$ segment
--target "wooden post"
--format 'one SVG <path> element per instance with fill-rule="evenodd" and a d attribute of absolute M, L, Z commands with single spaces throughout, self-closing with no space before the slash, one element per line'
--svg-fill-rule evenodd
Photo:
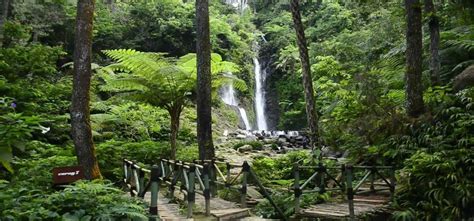
<path fill-rule="evenodd" d="M 325 177 L 326 169 L 322 163 L 321 162 L 318 164 L 319 168 L 320 180 L 319 189 L 319 193 L 324 193 L 325 191 L 325 185 L 326 187 L 325 181 Z"/>
<path fill-rule="evenodd" d="M 353 169 L 352 165 L 347 165 L 345 169 L 346 169 L 346 173 L 347 185 L 346 183 L 347 195 L 349 209 L 350 219 L 352 221 L 356 220 L 355 219 L 354 208 L 354 204 L 353 200 L 354 196 L 352 183 Z"/>
<path fill-rule="evenodd" d="M 145 177 L 145 173 L 141 168 L 138 172 L 139 179 L 138 177 L 138 179 L 139 187 L 137 191 L 138 196 L 141 198 L 143 198 L 145 194 L 144 195 L 145 187 L 144 181 Z M 142 194 L 143 191 L 143 196 Z"/>
<path fill-rule="evenodd" d="M 151 191 L 151 200 L 149 210 L 150 215 L 149 220 L 159 220 L 158 207 L 158 198 L 160 175 L 160 169 L 158 166 L 154 165 L 151 169 L 151 173 L 150 177 L 151 187 L 150 185 Z"/>
<path fill-rule="evenodd" d="M 277 211 L 280 216 L 281 216 L 284 221 L 288 220 L 284 213 L 283 212 L 275 203 L 268 192 L 267 192 L 265 188 L 258 179 L 256 175 L 253 170 L 250 169 L 250 166 L 249 168 L 249 173 L 252 177 L 255 182 L 260 189 L 264 196 Z"/>
<path fill-rule="evenodd" d="M 173 168 L 173 170 L 170 170 L 170 174 L 174 175 L 171 177 L 169 189 L 169 196 L 167 196 L 171 199 L 174 199 L 174 196 L 175 186 L 179 177 L 177 176 L 181 175 L 179 173 L 179 168 L 177 164 L 175 162 L 172 166 L 170 163 L 170 169 Z"/>
<path fill-rule="evenodd" d="M 203 168 L 203 176 L 204 188 L 203 193 L 205 200 L 205 214 L 206 216 L 210 216 L 210 197 L 211 199 L 210 190 L 210 184 L 209 177 L 210 167 L 215 165 L 209 165 L 208 163 L 204 163 Z"/>
<path fill-rule="evenodd" d="M 300 212 L 300 197 L 302 193 L 302 191 L 300 188 L 299 181 L 300 183 L 299 172 L 299 167 L 298 163 L 294 163 L 293 167 L 294 177 L 294 192 L 295 202 L 294 200 L 295 208 L 295 215 L 298 216 Z"/>
<path fill-rule="evenodd" d="M 240 200 L 242 209 L 247 207 L 246 197 L 247 195 L 247 180 L 250 169 L 250 167 L 246 160 L 245 162 L 244 160 L 242 171 L 242 180 L 241 195 L 241 199 Z"/>
<path fill-rule="evenodd" d="M 218 166 L 215 164 L 215 159 L 212 159 L 210 166 L 209 174 L 210 182 L 210 192 L 212 198 L 217 197 L 217 177 L 217 169 L 214 167 Z"/>
<path fill-rule="evenodd" d="M 128 164 L 126 159 L 123 159 L 123 163 L 124 175 L 123 180 L 126 185 L 128 181 Z"/>
<path fill-rule="evenodd" d="M 371 170 L 370 171 L 370 190 L 371 192 L 375 192 L 375 188 L 374 184 L 376 172 L 376 170 L 375 166 L 372 166 Z"/>
<path fill-rule="evenodd" d="M 193 214 L 193 209 L 195 198 L 195 172 L 196 168 L 194 164 L 191 164 L 190 167 L 188 175 L 188 179 L 187 196 L 187 218 L 192 218 Z"/>
<path fill-rule="evenodd" d="M 130 166 L 130 181 L 129 179 L 130 185 L 130 194 L 133 198 L 135 195 L 134 191 L 137 189 L 137 177 L 135 176 L 136 174 L 135 164 L 133 161 L 132 164 Z"/>
<path fill-rule="evenodd" d="M 231 166 L 229 162 L 226 162 L 226 168 L 227 172 L 226 177 L 226 187 L 230 187 L 231 177 Z"/>
<path fill-rule="evenodd" d="M 390 189 L 391 197 L 395 196 L 394 195 L 396 182 L 395 173 L 395 168 L 393 165 L 392 167 L 389 171 L 390 175 L 389 179 L 390 183 Z"/>

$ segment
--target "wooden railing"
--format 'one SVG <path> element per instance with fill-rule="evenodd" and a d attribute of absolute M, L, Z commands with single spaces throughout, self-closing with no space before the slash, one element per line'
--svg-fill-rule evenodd
<path fill-rule="evenodd" d="M 158 192 L 161 184 L 167 185 L 169 196 L 173 200 L 177 185 L 184 195 L 187 207 L 187 217 L 191 218 L 193 214 L 193 208 L 196 193 L 204 196 L 205 202 L 205 215 L 210 216 L 211 198 L 217 196 L 218 190 L 227 189 L 239 190 L 240 196 L 240 207 L 247 208 L 247 191 L 250 178 L 264 196 L 275 209 L 280 216 L 286 218 L 283 212 L 275 203 L 267 190 L 262 184 L 250 165 L 245 161 L 242 165 L 229 163 L 223 160 L 214 160 L 194 161 L 193 163 L 163 159 L 159 160 L 159 164 L 147 169 L 140 167 L 137 163 L 123 159 L 124 181 L 130 191 L 131 196 L 144 197 L 147 191 L 151 191 L 151 201 L 149 206 L 150 218 L 158 218 Z M 387 190 L 393 195 L 395 188 L 394 168 L 390 166 L 364 166 L 342 165 L 338 167 L 327 167 L 322 164 L 315 166 L 300 165 L 297 163 L 293 165 L 294 184 L 292 189 L 294 193 L 295 215 L 300 214 L 301 195 L 316 192 L 323 193 L 327 191 L 340 191 L 346 194 L 350 218 L 354 220 L 354 195 Z M 374 183 L 377 178 L 383 180 L 384 188 L 376 188 Z M 357 170 L 363 170 L 360 180 L 356 180 L 354 175 Z M 361 186 L 368 182 L 370 186 L 369 190 L 360 190 Z M 310 171 L 310 176 L 303 179 L 301 173 Z M 231 170 L 238 170 L 237 175 L 232 175 Z M 332 182 L 332 186 L 327 185 Z"/>
<path fill-rule="evenodd" d="M 149 170 L 141 167 L 131 161 L 124 159 L 123 162 L 124 176 L 123 180 L 129 189 L 131 196 L 137 196 L 143 198 L 148 190 L 151 194 L 151 199 L 149 207 L 150 220 L 159 219 L 158 214 L 158 194 L 160 183 L 160 171 L 158 167 L 154 166 Z"/>
<path fill-rule="evenodd" d="M 395 188 L 395 171 L 393 166 L 378 166 L 374 165 L 370 166 L 356 166 L 343 164 L 339 167 L 327 167 L 320 163 L 316 166 L 306 166 L 295 163 L 293 166 L 294 182 L 293 189 L 294 195 L 295 213 L 296 215 L 300 214 L 300 201 L 303 194 L 313 193 L 316 192 L 323 193 L 327 191 L 340 191 L 346 194 L 348 202 L 348 207 L 351 220 L 355 220 L 354 203 L 354 195 L 372 192 L 387 190 L 393 195 Z M 386 188 L 382 188 L 376 189 L 374 183 L 377 177 L 383 180 Z M 360 180 L 354 180 L 354 174 L 355 170 L 365 170 Z M 360 186 L 368 181 L 370 182 L 370 189 L 367 191 L 360 190 Z M 301 173 L 308 170 L 311 171 L 309 178 L 305 179 L 301 179 Z M 383 170 L 387 170 L 389 174 L 387 178 L 381 171 Z M 331 181 L 334 187 L 329 187 L 327 181 Z M 314 188 L 309 189 L 310 182 Z"/>
<path fill-rule="evenodd" d="M 160 185 L 167 185 L 169 196 L 173 200 L 176 187 L 179 186 L 180 190 L 185 196 L 188 218 L 193 218 L 193 208 L 196 193 L 203 195 L 205 200 L 205 212 L 206 216 L 210 216 L 210 205 L 212 197 L 216 197 L 219 189 L 235 189 L 239 190 L 241 207 L 247 207 L 247 189 L 249 185 L 248 180 L 251 177 L 263 194 L 269 201 L 283 219 L 287 220 L 281 209 L 276 205 L 266 189 L 261 183 L 249 164 L 245 161 L 242 165 L 234 164 L 220 160 L 213 160 L 195 161 L 192 163 L 163 159 L 159 160 L 159 164 L 154 166 L 149 170 L 141 167 L 129 160 L 124 159 L 124 181 L 130 191 L 130 195 L 143 198 L 148 190 L 151 192 L 150 212 L 150 217 L 158 217 L 158 193 Z M 240 169 L 237 175 L 232 175 L 231 170 L 236 168 Z M 224 173 L 219 166 L 225 165 L 226 169 Z"/>

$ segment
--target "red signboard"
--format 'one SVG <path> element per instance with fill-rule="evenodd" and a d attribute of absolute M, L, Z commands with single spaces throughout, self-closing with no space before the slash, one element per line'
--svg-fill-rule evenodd
<path fill-rule="evenodd" d="M 70 166 L 68 167 L 61 167 L 53 168 L 53 183 L 56 184 L 69 184 L 84 178 L 83 167 L 81 166 Z"/>

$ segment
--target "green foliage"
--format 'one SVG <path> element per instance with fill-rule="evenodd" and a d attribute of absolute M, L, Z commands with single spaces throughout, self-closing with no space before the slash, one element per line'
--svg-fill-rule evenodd
<path fill-rule="evenodd" d="M 2 138 L 0 141 L 0 163 L 11 172 L 13 172 L 13 168 L 9 165 L 13 158 L 12 150 L 15 148 L 23 152 L 24 148 L 25 142 L 33 136 L 32 133 L 36 130 L 40 130 L 40 122 L 42 121 L 39 117 L 35 116 L 24 116 L 19 113 L 7 113 L 0 116 L 0 135 Z"/>
<path fill-rule="evenodd" d="M 1 210 L 0 215 L 6 220 L 30 220 L 34 219 L 49 220 L 147 220 L 146 213 L 146 209 L 144 203 L 135 198 L 131 198 L 127 196 L 120 190 L 110 186 L 110 185 L 97 182 L 79 182 L 73 185 L 66 186 L 64 190 L 62 190 L 50 193 L 46 193 L 36 190 L 33 185 L 21 187 L 17 187 L 9 186 L 8 183 L 2 182 L 0 186 L 7 190 L 0 193 Z"/>
<path fill-rule="evenodd" d="M 149 140 L 160 140 L 167 137 L 169 129 L 169 124 L 168 113 L 166 110 L 146 104 L 139 104 L 131 102 L 118 105 L 107 105 L 108 102 L 98 102 L 93 105 L 92 108 L 105 113 L 99 113 L 91 115 L 92 128 L 96 139 L 102 138 L 103 139 L 120 139 L 136 141 Z"/>
<path fill-rule="evenodd" d="M 196 144 L 192 145 L 179 147 L 176 155 L 176 159 L 179 160 L 187 162 L 191 162 L 194 160 L 200 159 L 199 158 L 199 152 L 198 148 Z"/>
<path fill-rule="evenodd" d="M 100 144 L 96 148 L 97 156 L 102 175 L 107 178 L 114 181 L 120 180 L 123 175 L 123 159 L 131 160 L 138 163 L 142 163 L 146 165 L 154 165 L 162 158 L 166 158 L 169 156 L 170 150 L 169 144 L 165 142 L 144 141 L 142 142 L 118 141 L 111 140 Z"/>
<path fill-rule="evenodd" d="M 34 159 L 23 159 L 19 160 L 14 163 L 15 173 L 12 181 L 15 184 L 24 185 L 34 187 L 34 189 L 40 189 L 48 192 L 52 190 L 52 174 L 51 170 L 56 167 L 77 165 L 76 158 L 70 154 L 70 155 L 61 156 L 55 155 L 53 156 Z"/>
<path fill-rule="evenodd" d="M 278 180 L 288 180 L 293 178 L 292 167 L 294 163 L 299 162 L 301 166 L 303 164 L 308 164 L 311 160 L 310 154 L 306 151 L 292 151 L 280 157 L 276 158 L 271 158 L 263 157 L 255 159 L 252 164 L 252 168 L 259 179 L 259 180 L 265 184 L 274 184 L 279 185 L 280 181 Z"/>
<path fill-rule="evenodd" d="M 56 63 L 59 58 L 65 54 L 60 47 L 52 47 L 41 45 L 33 45 L 29 46 L 18 46 L 10 48 L 0 48 L 0 72 L 9 81 L 13 82 L 19 79 L 26 78 L 32 79 L 34 77 L 50 77 L 54 74 L 56 74 Z"/>
<path fill-rule="evenodd" d="M 472 209 L 474 206 L 474 200 L 472 196 L 474 192 L 474 176 L 472 176 L 474 169 L 474 151 L 467 149 L 461 149 L 457 150 L 449 150 L 432 153 L 427 153 L 422 151 L 418 151 L 407 160 L 401 174 L 402 178 L 398 190 L 397 197 L 398 207 L 405 208 L 404 212 L 399 212 L 396 216 L 405 217 L 409 217 L 408 214 L 415 216 L 410 220 L 421 219 L 435 219 L 438 217 L 449 217 L 455 219 L 469 218 L 473 216 Z"/>

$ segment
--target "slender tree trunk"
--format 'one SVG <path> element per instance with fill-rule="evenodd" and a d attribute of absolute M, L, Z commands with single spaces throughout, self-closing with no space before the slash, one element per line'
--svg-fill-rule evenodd
<path fill-rule="evenodd" d="M 197 132 L 199 151 L 199 157 L 201 160 L 206 159 L 211 159 L 215 156 L 212 138 L 212 127 L 211 104 L 211 72 L 210 65 L 211 51 L 210 40 L 209 17 L 208 0 L 196 0 L 196 21 L 197 45 L 196 49 L 197 55 Z"/>
<path fill-rule="evenodd" d="M 7 20 L 7 19 L 9 12 L 10 4 L 10 0 L 2 0 L 0 4 L 0 25 L 0 48 L 3 47 L 4 39 L 4 25 Z"/>
<path fill-rule="evenodd" d="M 440 33 L 439 20 L 436 14 L 436 10 L 432 0 L 425 0 L 425 13 L 428 15 L 429 19 L 428 23 L 429 27 L 430 37 L 430 73 L 431 85 L 434 86 L 440 85 L 440 60 L 439 53 Z"/>
<path fill-rule="evenodd" d="M 71 113 L 72 135 L 79 165 L 84 166 L 85 179 L 95 179 L 101 177 L 99 167 L 96 158 L 90 122 L 90 112 L 89 105 L 90 99 L 91 63 L 93 17 L 95 2 L 94 0 L 79 0 L 77 7 L 76 27 L 75 34 L 74 67 L 73 86 Z"/>
<path fill-rule="evenodd" d="M 313 86 L 307 46 L 304 32 L 304 28 L 301 19 L 301 15 L 299 9 L 299 0 L 291 0 L 290 4 L 295 29 L 297 37 L 297 43 L 299 50 L 300 58 L 302 66 L 302 76 L 303 80 L 304 92 L 306 104 L 306 111 L 309 129 L 311 134 L 310 136 L 310 140 L 312 148 L 320 146 L 319 140 L 318 127 L 318 118 L 315 107 L 315 102 Z"/>
<path fill-rule="evenodd" d="M 172 107 L 168 110 L 170 115 L 170 130 L 171 128 L 170 135 L 170 144 L 171 148 L 170 159 L 174 159 L 176 158 L 177 146 L 177 135 L 179 130 L 180 124 L 180 118 L 182 107 L 180 106 L 176 106 L 178 107 Z"/>
<path fill-rule="evenodd" d="M 406 49 L 406 86 L 407 108 L 407 114 L 412 117 L 417 117 L 424 113 L 423 89 L 422 86 L 422 13 L 420 0 L 405 0 L 405 4 L 407 16 Z"/>

